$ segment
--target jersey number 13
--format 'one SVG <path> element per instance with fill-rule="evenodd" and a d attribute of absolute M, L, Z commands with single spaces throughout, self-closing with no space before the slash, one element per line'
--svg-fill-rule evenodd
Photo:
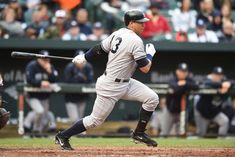
<path fill-rule="evenodd" d="M 112 53 L 116 53 L 118 49 L 120 44 L 121 44 L 122 40 L 121 36 L 120 38 L 119 36 L 115 41 L 115 45 L 113 47 L 111 51 Z"/>

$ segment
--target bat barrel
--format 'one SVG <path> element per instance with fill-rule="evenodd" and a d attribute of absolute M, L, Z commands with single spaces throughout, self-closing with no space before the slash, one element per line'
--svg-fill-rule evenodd
<path fill-rule="evenodd" d="M 13 51 L 11 54 L 12 57 L 15 58 L 27 58 L 25 59 L 30 58 L 30 59 L 35 58 L 40 58 L 47 59 L 51 59 L 55 60 L 53 59 L 60 60 L 71 60 L 74 58 L 68 57 L 56 56 L 46 55 L 31 53 L 23 52 Z"/>

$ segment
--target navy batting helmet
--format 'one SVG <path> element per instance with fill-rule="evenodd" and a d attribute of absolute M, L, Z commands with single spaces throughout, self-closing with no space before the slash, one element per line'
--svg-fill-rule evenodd
<path fill-rule="evenodd" d="M 134 9 L 136 10 L 130 10 L 125 13 L 124 18 L 125 25 L 128 26 L 129 22 L 132 21 L 140 23 L 143 23 L 149 21 L 149 19 L 145 17 L 144 13 L 142 11 L 138 10 Z"/>

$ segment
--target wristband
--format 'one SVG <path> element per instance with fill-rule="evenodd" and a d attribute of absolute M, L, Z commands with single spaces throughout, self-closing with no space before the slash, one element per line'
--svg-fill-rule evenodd
<path fill-rule="evenodd" d="M 151 54 L 147 54 L 147 57 L 151 62 L 153 57 Z"/>

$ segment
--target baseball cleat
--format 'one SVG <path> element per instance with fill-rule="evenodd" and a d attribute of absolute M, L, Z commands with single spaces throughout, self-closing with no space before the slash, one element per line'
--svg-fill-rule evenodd
<path fill-rule="evenodd" d="M 69 142 L 69 139 L 61 135 L 60 131 L 59 133 L 56 134 L 55 139 L 55 144 L 61 145 L 59 146 L 64 150 L 74 150 L 71 146 Z"/>
<path fill-rule="evenodd" d="M 158 145 L 156 141 L 152 140 L 145 132 L 132 132 L 131 137 L 133 140 L 133 142 L 137 144 L 138 143 L 143 143 L 147 145 L 148 146 L 153 147 L 157 147 L 157 145 Z"/>

